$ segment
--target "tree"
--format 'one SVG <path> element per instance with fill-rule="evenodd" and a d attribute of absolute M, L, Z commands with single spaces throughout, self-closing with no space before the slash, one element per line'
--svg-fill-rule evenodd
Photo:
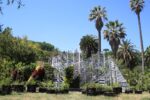
<path fill-rule="evenodd" d="M 86 58 L 91 57 L 92 53 L 97 53 L 98 49 L 97 46 L 98 48 L 98 43 L 96 41 L 95 37 L 91 35 L 85 35 L 87 36 L 83 36 L 81 39 L 80 44 L 80 48 L 84 54 L 85 54 Z"/>
<path fill-rule="evenodd" d="M 135 12 L 137 16 L 138 20 L 139 31 L 140 35 L 140 41 L 141 49 L 142 63 L 142 71 L 144 75 L 144 49 L 143 42 L 142 31 L 141 27 L 140 14 L 143 9 L 144 5 L 144 0 L 130 0 L 130 4 L 131 10 Z"/>
<path fill-rule="evenodd" d="M 126 35 L 125 32 L 124 28 L 122 23 L 119 23 L 117 19 L 116 21 L 110 21 L 106 24 L 106 28 L 108 29 L 104 30 L 104 39 L 107 39 L 107 42 L 108 40 L 110 45 L 115 58 L 116 58 L 117 51 L 120 44 L 120 39 L 124 39 Z"/>
<path fill-rule="evenodd" d="M 98 46 L 98 50 L 100 56 L 101 48 L 101 30 L 103 26 L 103 22 L 102 19 L 108 20 L 107 19 L 106 14 L 106 12 L 105 8 L 104 8 L 100 6 L 96 6 L 98 7 L 94 7 L 91 11 L 90 15 L 89 16 L 89 20 L 91 21 L 95 20 L 95 25 L 98 32 L 98 39 L 99 41 Z"/>
<path fill-rule="evenodd" d="M 70 66 L 66 68 L 65 69 L 66 81 L 70 86 L 71 87 L 73 83 L 74 71 L 74 66 Z"/>
<path fill-rule="evenodd" d="M 145 50 L 145 62 L 146 66 L 150 67 L 150 46 L 146 48 L 148 49 Z"/>
<path fill-rule="evenodd" d="M 29 47 L 28 42 L 23 40 L 20 38 L 13 37 L 11 33 L 12 33 L 11 31 L 12 29 L 11 28 L 7 28 L 1 33 L 0 34 L 0 57 L 4 58 L 2 59 L 12 60 L 16 62 L 16 63 L 21 62 L 28 64 L 32 63 L 30 62 L 35 62 L 35 59 L 36 61 L 37 56 L 34 50 L 32 49 L 34 48 Z M 23 41 L 25 42 L 22 42 Z"/>
<path fill-rule="evenodd" d="M 134 49 L 134 45 L 132 45 L 132 44 L 129 40 L 125 40 L 125 42 L 124 40 L 122 44 L 121 44 L 119 49 L 118 50 L 117 56 L 119 60 L 120 59 L 124 61 L 122 62 L 128 67 L 131 69 L 133 68 L 136 63 L 135 61 L 136 57 L 136 50 Z"/>

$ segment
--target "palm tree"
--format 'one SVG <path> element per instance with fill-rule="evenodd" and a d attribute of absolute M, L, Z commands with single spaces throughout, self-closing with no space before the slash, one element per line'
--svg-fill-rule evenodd
<path fill-rule="evenodd" d="M 145 50 L 145 63 L 148 67 L 150 64 L 150 46 L 146 48 L 148 49 Z"/>
<path fill-rule="evenodd" d="M 97 53 L 98 49 L 97 46 L 98 48 L 98 43 L 96 41 L 94 36 L 90 35 L 85 35 L 87 36 L 83 36 L 81 39 L 80 44 L 80 48 L 82 51 L 84 55 L 85 53 L 86 58 L 91 57 L 92 53 Z"/>
<path fill-rule="evenodd" d="M 98 41 L 99 39 L 98 48 L 99 54 L 100 56 L 101 48 L 101 30 L 103 26 L 103 20 L 101 19 L 107 20 L 106 13 L 106 12 L 105 8 L 104 8 L 100 6 L 96 6 L 98 7 L 94 7 L 91 11 L 91 12 L 89 16 L 89 20 L 91 21 L 95 20 L 95 26 L 98 32 Z"/>
<path fill-rule="evenodd" d="M 121 44 L 119 49 L 118 50 L 117 55 L 118 59 L 119 59 L 123 60 L 123 63 L 125 63 L 125 65 L 131 69 L 134 67 L 133 62 L 135 65 L 136 61 L 135 63 L 136 54 L 136 50 L 134 49 L 134 45 L 128 40 L 126 40 L 121 43 L 123 44 Z"/>
<path fill-rule="evenodd" d="M 141 49 L 142 63 L 142 71 L 144 75 L 144 48 L 143 44 L 142 31 L 141 27 L 140 14 L 143 9 L 144 5 L 144 0 L 130 0 L 130 4 L 131 10 L 135 12 L 137 16 L 138 20 L 139 31 L 140 35 L 140 41 Z"/>
<path fill-rule="evenodd" d="M 114 21 L 110 21 L 106 24 L 106 28 L 108 29 L 104 30 L 104 39 L 108 39 L 106 40 L 110 42 L 109 43 L 110 45 L 115 58 L 116 58 L 117 51 L 120 44 L 120 39 L 124 39 L 126 35 L 124 29 L 123 24 L 118 22 L 118 20 Z"/>

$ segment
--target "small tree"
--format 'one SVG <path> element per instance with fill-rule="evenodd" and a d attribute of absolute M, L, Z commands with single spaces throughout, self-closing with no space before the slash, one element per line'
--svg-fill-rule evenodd
<path fill-rule="evenodd" d="M 80 48 L 82 51 L 84 55 L 85 53 L 85 58 L 91 57 L 92 53 L 95 53 L 93 54 L 97 53 L 98 49 L 98 43 L 96 41 L 95 37 L 91 35 L 85 35 L 87 36 L 83 36 L 80 41 Z"/>

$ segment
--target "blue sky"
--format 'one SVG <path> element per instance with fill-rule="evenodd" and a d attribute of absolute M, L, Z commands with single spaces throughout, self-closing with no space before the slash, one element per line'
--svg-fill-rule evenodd
<path fill-rule="evenodd" d="M 129 0 L 23 0 L 24 4 L 26 5 L 22 8 L 18 10 L 15 5 L 11 6 L 3 6 L 3 10 L 4 14 L 0 16 L 0 24 L 4 24 L 4 27 L 10 26 L 13 30 L 13 35 L 15 36 L 24 37 L 22 36 L 27 36 L 29 40 L 40 41 L 45 41 L 54 45 L 61 50 L 74 50 L 79 48 L 79 43 L 82 36 L 89 34 L 97 35 L 97 32 L 95 28 L 94 22 L 90 22 L 88 19 L 89 14 L 91 9 L 95 6 L 99 5 L 105 7 L 106 7 L 108 18 L 109 20 L 113 21 L 117 19 L 124 24 L 125 29 L 126 27 L 127 39 L 129 39 L 135 46 L 136 44 L 136 48 L 140 50 L 140 46 L 139 33 L 137 23 L 137 18 L 136 14 L 131 11 L 129 5 Z M 150 10 L 150 0 L 145 0 L 145 6 L 142 13 L 141 12 L 141 17 L 143 36 L 145 50 L 148 45 L 150 45 L 150 31 L 148 26 L 150 26 Z M 103 38 L 103 34 L 102 37 L 102 48 L 110 48 L 109 43 L 105 40 Z M 104 31 L 105 27 L 103 27 Z"/>

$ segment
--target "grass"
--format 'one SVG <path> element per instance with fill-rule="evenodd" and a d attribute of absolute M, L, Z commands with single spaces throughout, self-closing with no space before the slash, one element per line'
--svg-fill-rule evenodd
<path fill-rule="evenodd" d="M 10 95 L 0 96 L 0 100 L 150 100 L 150 94 L 148 93 L 138 94 L 140 95 L 134 94 L 122 94 L 115 97 L 98 96 L 88 96 L 84 95 L 79 92 L 71 92 L 68 94 L 57 94 L 59 95 L 54 94 L 38 93 L 12 93 L 12 95 Z"/>

